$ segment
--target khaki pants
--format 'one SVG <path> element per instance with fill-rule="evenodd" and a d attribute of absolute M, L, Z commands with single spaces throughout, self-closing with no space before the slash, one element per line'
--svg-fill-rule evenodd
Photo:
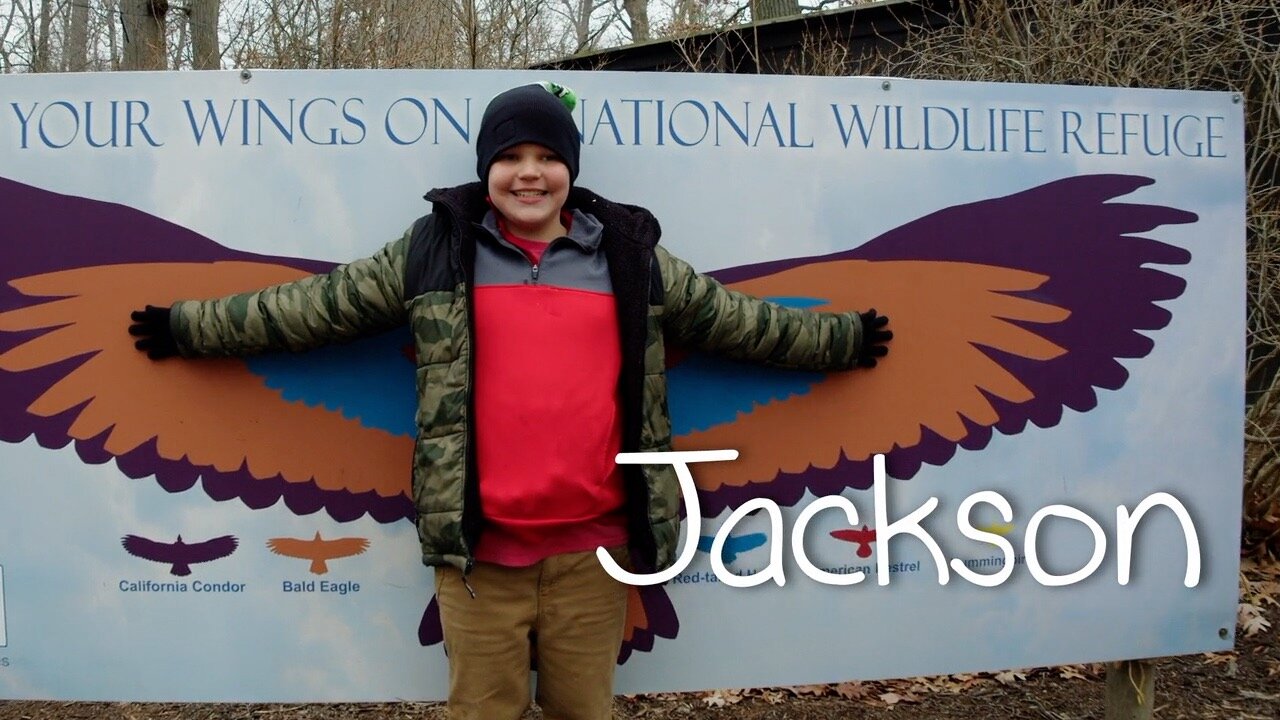
<path fill-rule="evenodd" d="M 536 635 L 537 669 L 537 700 L 546 720 L 606 720 L 612 717 L 613 677 L 624 629 L 628 587 L 612 578 L 603 570 L 594 552 L 559 554 L 527 568 L 513 568 L 477 562 L 466 580 L 476 594 L 472 598 L 457 568 L 436 567 L 436 589 L 450 671 L 449 712 L 454 720 L 517 720 L 530 704 L 529 682 L 532 633 Z M 622 548 L 613 553 L 616 560 L 626 556 Z"/>

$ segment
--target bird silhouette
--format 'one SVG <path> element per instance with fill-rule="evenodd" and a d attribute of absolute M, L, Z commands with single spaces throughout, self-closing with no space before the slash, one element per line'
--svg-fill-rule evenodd
<path fill-rule="evenodd" d="M 831 536 L 837 539 L 857 544 L 856 555 L 861 558 L 868 558 L 872 553 L 871 544 L 875 542 L 877 538 L 875 530 L 863 525 L 861 529 L 838 529 L 830 532 Z"/>
<path fill-rule="evenodd" d="M 673 442 L 677 450 L 737 448 L 737 462 L 703 464 L 694 471 L 704 517 L 712 517 L 755 496 L 792 506 L 803 498 L 871 487 L 873 455 L 884 453 L 889 476 L 909 480 L 923 464 L 942 465 L 960 448 L 981 451 L 995 434 L 1016 435 L 1030 425 L 1053 427 L 1067 408 L 1086 413 L 1099 403 L 1095 389 L 1121 389 L 1129 375 L 1119 360 L 1145 357 L 1172 314 L 1159 304 L 1181 296 L 1186 283 L 1166 267 L 1190 262 L 1189 251 L 1142 236 L 1163 225 L 1196 222 L 1195 214 L 1164 206 L 1116 201 L 1154 181 L 1127 175 L 1077 175 L 1011 194 L 943 208 L 841 252 L 730 268 L 709 273 L 731 288 L 793 306 L 838 311 L 877 309 L 892 318 L 893 350 L 872 372 L 792 372 L 725 361 L 671 347 L 668 376 Z M 412 521 L 414 514 L 406 471 L 413 456 L 415 366 L 402 350 L 412 341 L 407 328 L 306 353 L 188 362 L 152 362 L 134 349 L 123 318 L 134 308 L 188 298 L 221 296 L 329 271 L 335 263 L 235 251 L 168 221 L 125 206 L 51 192 L 0 178 L 0 440 L 16 443 L 31 437 L 48 449 L 72 444 L 84 463 L 114 462 L 129 478 L 151 478 L 170 493 L 199 487 L 214 500 L 238 499 L 253 510 L 281 503 L 300 516 L 323 510 L 336 520 Z M 679 622 L 661 587 L 634 591 L 624 656 L 674 634 Z M 428 608 L 420 625 L 420 641 L 438 639 Z"/>
<path fill-rule="evenodd" d="M 725 564 L 732 564 L 740 554 L 762 546 L 768 541 L 768 536 L 764 533 L 751 533 L 739 535 L 729 535 L 723 547 L 722 557 Z M 714 541 L 714 536 L 700 536 L 698 542 L 698 551 L 710 554 Z"/>
<path fill-rule="evenodd" d="M 170 574 L 177 576 L 187 576 L 191 574 L 191 565 L 214 561 L 231 555 L 238 547 L 238 540 L 233 536 L 228 535 L 216 537 L 206 541 L 190 544 L 184 542 L 180 534 L 174 543 L 165 543 L 130 534 L 123 537 L 120 543 L 130 555 L 158 563 L 171 565 Z"/>
<path fill-rule="evenodd" d="M 327 561 L 361 554 L 366 551 L 370 543 L 368 539 L 359 537 L 348 537 L 329 540 L 323 540 L 318 530 L 313 539 L 282 538 L 272 538 L 267 541 L 267 547 L 274 553 L 289 557 L 311 560 L 310 573 L 319 575 L 328 573 Z"/>

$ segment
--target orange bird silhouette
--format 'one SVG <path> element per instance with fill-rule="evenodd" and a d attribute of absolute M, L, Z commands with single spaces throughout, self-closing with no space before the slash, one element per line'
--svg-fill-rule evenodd
<path fill-rule="evenodd" d="M 272 538 L 267 541 L 267 547 L 276 554 L 295 558 L 312 560 L 309 570 L 313 574 L 322 575 L 328 572 L 327 561 L 361 554 L 366 551 L 370 543 L 369 539 L 357 537 L 348 537 L 329 540 L 322 539 L 321 534 L 317 531 L 313 539 L 285 538 Z"/>

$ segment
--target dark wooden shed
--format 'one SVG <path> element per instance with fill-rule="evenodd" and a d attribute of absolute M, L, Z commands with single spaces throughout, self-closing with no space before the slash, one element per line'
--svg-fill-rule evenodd
<path fill-rule="evenodd" d="M 567 57 L 534 66 L 540 69 L 651 71 L 690 71 L 737 73 L 832 74 L 830 64 L 838 63 L 854 74 L 864 69 L 869 60 L 903 42 L 909 28 L 930 29 L 958 21 L 960 0 L 878 0 L 840 9 L 808 13 L 678 37 L 661 39 Z M 820 73 L 812 66 L 819 62 L 829 65 Z M 816 51 L 820 45 L 825 49 L 820 56 Z M 832 55 L 832 48 L 840 48 L 839 54 Z"/>

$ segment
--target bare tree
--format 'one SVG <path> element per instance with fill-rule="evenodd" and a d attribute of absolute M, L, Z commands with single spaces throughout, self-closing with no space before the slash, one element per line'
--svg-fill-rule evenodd
<path fill-rule="evenodd" d="M 67 38 L 63 51 L 63 60 L 62 67 L 68 71 L 77 72 L 89 69 L 89 9 L 88 0 L 72 0 L 67 28 Z"/>
<path fill-rule="evenodd" d="M 409 0 L 259 0 L 240 5 L 222 28 L 228 58 L 236 65 L 278 68 L 379 67 L 469 67 L 466 57 L 474 55 L 477 67 L 484 66 L 484 9 L 476 7 L 473 14 L 462 0 L 432 0 L 426 4 Z"/>
<path fill-rule="evenodd" d="M 650 34 L 648 12 L 648 0 L 622 0 L 623 8 L 627 18 L 627 26 L 633 43 L 643 42 L 650 39 Z"/>
<path fill-rule="evenodd" d="M 15 0 L 10 8 L 10 17 L 6 29 L 6 39 L 11 28 L 18 40 L 9 43 L 7 53 L 16 56 L 17 63 L 30 72 L 43 72 L 56 69 L 49 64 L 49 36 L 51 31 L 53 10 L 50 4 L 52 0 L 41 0 L 38 9 L 31 0 Z"/>
<path fill-rule="evenodd" d="M 609 0 L 559 0 L 555 6 L 555 12 L 566 20 L 572 33 L 572 55 L 595 46 L 596 42 L 618 15 L 616 6 Z M 608 8 L 607 18 L 602 19 L 596 16 L 599 10 Z"/>
<path fill-rule="evenodd" d="M 167 0 L 120 0 L 119 8 L 124 34 L 123 59 L 120 69 L 131 70 L 158 70 L 167 68 L 166 37 L 166 17 L 169 7 Z"/>
<path fill-rule="evenodd" d="M 219 49 L 218 26 L 218 19 L 220 8 L 220 0 L 190 0 L 188 15 L 192 45 L 192 67 L 199 70 L 219 69 L 221 65 L 221 54 Z"/>
<path fill-rule="evenodd" d="M 32 72 L 45 72 L 56 69 L 50 61 L 50 36 L 53 14 L 52 0 L 41 0 L 40 4 L 38 29 L 34 44 L 35 50 L 32 63 Z"/>
<path fill-rule="evenodd" d="M 706 30 L 721 29 L 744 14 L 748 5 L 739 4 L 738 0 L 661 0 L 659 13 L 667 18 L 663 26 L 652 34 L 659 36 L 681 36 Z"/>
<path fill-rule="evenodd" d="M 0 71 L 218 68 L 224 64 L 269 68 L 394 67 L 521 67 L 602 45 L 651 36 L 646 0 L 252 0 L 0 0 Z M 678 0 L 697 4 L 725 4 L 742 0 Z"/>

